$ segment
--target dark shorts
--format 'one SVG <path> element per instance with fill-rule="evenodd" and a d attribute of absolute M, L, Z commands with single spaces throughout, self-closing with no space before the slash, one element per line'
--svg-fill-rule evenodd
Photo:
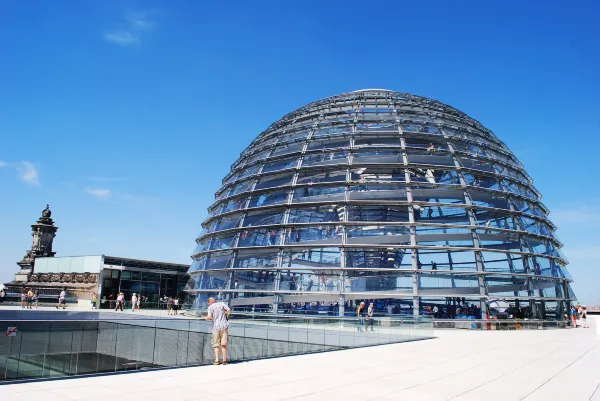
<path fill-rule="evenodd" d="M 59 304 L 66 304 L 66 299 L 59 299 Z"/>

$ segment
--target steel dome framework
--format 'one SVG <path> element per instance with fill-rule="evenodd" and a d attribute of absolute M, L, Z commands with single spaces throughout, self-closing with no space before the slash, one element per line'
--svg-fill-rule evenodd
<path fill-rule="evenodd" d="M 481 315 L 486 313 L 486 299 L 503 298 L 526 317 L 561 318 L 573 297 L 555 229 L 547 216 L 549 212 L 521 163 L 492 132 L 459 110 L 434 100 L 404 93 L 375 89 L 347 93 L 314 102 L 283 117 L 259 135 L 242 153 L 226 177 L 199 235 L 190 271 L 191 278 L 187 290 L 195 296 L 195 307 L 201 307 L 209 296 L 217 296 L 239 309 L 261 307 L 275 312 L 329 310 L 341 314 L 359 300 L 375 300 L 379 312 L 390 313 L 412 309 L 414 315 L 438 304 L 440 317 L 456 317 L 455 306 L 472 306 Z"/>

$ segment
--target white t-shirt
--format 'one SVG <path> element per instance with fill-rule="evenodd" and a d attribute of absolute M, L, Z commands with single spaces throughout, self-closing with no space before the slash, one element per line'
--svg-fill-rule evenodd
<path fill-rule="evenodd" d="M 65 299 L 66 297 L 66 293 L 65 291 L 61 291 L 59 298 L 61 299 Z"/>
<path fill-rule="evenodd" d="M 120 295 L 117 297 L 117 301 L 122 302 L 123 301 L 123 297 L 124 296 Z"/>

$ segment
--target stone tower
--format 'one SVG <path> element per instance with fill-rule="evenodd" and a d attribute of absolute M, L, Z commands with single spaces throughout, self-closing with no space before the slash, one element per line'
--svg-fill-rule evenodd
<path fill-rule="evenodd" d="M 54 224 L 54 222 L 51 217 L 51 212 L 48 204 L 42 212 L 41 216 L 36 223 L 31 226 L 32 230 L 32 246 L 21 261 L 17 263 L 22 269 L 16 274 L 15 281 L 20 282 L 24 282 L 28 281 L 28 276 L 33 273 L 35 260 L 36 257 L 53 257 L 56 253 L 52 251 L 53 241 L 58 229 Z"/>

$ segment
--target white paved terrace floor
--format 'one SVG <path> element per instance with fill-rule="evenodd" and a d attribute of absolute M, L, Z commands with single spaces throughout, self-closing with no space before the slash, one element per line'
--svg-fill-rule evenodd
<path fill-rule="evenodd" d="M 490 400 L 564 400 L 572 401 L 585 400 L 600 401 L 600 337 L 594 327 L 588 329 L 533 331 L 436 331 L 437 339 L 423 341 L 308 355 L 261 360 L 223 366 L 208 366 L 8 385 L 0 386 L 0 398 L 27 401 L 107 400 L 111 399 L 177 401 L 182 400 L 209 400 L 228 401 L 317 400 L 321 401 L 350 400 L 398 401 L 405 400 L 453 400 L 457 401 Z M 600 318 L 594 317 L 591 324 L 600 323 Z"/>

